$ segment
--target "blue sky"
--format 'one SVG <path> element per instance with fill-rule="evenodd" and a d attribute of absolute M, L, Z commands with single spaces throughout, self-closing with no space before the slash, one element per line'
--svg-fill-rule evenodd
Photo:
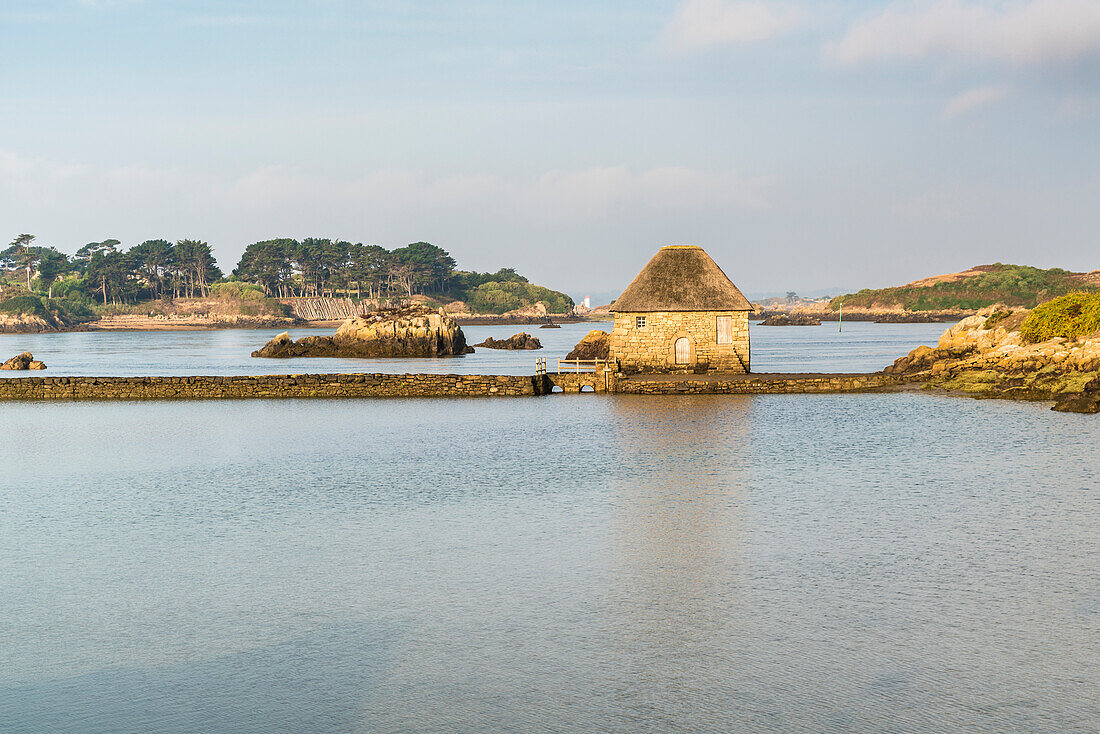
<path fill-rule="evenodd" d="M 1100 264 L 1100 0 L 909 0 L 887 3 L 709 0 L 606 2 L 352 2 L 348 0 L 3 0 L 0 16 L 0 218 L 11 237 L 26 230 L 70 253 L 85 242 L 115 236 L 128 245 L 152 237 L 207 239 L 230 269 L 247 243 L 274 236 L 331 236 L 392 246 L 425 239 L 450 249 L 462 266 L 484 270 L 507 265 L 576 296 L 617 293 L 662 243 L 701 243 L 748 293 L 886 285 L 995 260 L 1088 270 Z"/>

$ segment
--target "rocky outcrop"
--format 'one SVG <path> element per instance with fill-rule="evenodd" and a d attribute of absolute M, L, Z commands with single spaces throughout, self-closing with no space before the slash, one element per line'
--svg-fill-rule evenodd
<path fill-rule="evenodd" d="M 541 329 L 558 329 L 562 327 L 558 324 L 552 323 L 543 324 L 538 327 Z"/>
<path fill-rule="evenodd" d="M 608 332 L 600 330 L 592 330 L 566 355 L 565 359 L 589 361 L 594 360 L 607 360 L 609 355 L 609 346 L 610 336 Z"/>
<path fill-rule="evenodd" d="M 363 357 L 368 358 L 433 357 L 466 354 L 474 350 L 466 344 L 465 336 L 455 320 L 443 314 L 420 306 L 412 306 L 406 308 L 381 310 L 345 321 L 333 336 L 312 336 L 293 341 L 286 332 L 273 339 L 262 348 L 252 353 L 253 357 L 287 358 L 292 357 Z"/>
<path fill-rule="evenodd" d="M 904 312 L 902 313 L 885 313 L 874 319 L 874 323 L 940 323 L 945 319 L 932 313 L 914 312 Z"/>
<path fill-rule="evenodd" d="M 50 314 L 45 316 L 25 313 L 13 314 L 0 313 L 0 333 L 44 333 L 61 331 L 66 327 Z"/>
<path fill-rule="evenodd" d="M 504 340 L 498 340 L 490 337 L 481 343 L 474 346 L 493 349 L 516 350 L 535 350 L 543 348 L 539 340 L 525 332 L 522 332 Z"/>
<path fill-rule="evenodd" d="M 776 313 L 769 316 L 758 325 L 767 326 L 821 326 L 821 320 L 807 314 L 797 313 Z"/>
<path fill-rule="evenodd" d="M 11 358 L 0 365 L 0 370 L 15 370 L 19 371 L 28 370 L 42 370 L 46 369 L 46 365 L 42 362 L 34 359 L 33 355 L 29 352 L 25 352 Z"/>
<path fill-rule="evenodd" d="M 888 375 L 920 374 L 930 387 L 963 392 L 977 396 L 1057 401 L 1055 409 L 1094 412 L 1100 389 L 1100 339 L 1095 335 L 1075 339 L 1057 338 L 1037 343 L 1027 343 L 1018 330 L 1027 313 L 1021 309 L 987 308 L 953 326 L 942 335 L 936 347 L 920 346 L 884 370 Z"/>

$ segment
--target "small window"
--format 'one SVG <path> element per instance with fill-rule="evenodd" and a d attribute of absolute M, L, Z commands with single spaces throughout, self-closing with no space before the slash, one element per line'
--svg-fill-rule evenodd
<path fill-rule="evenodd" d="M 636 328 L 642 329 L 646 327 L 646 316 L 636 316 Z"/>
<path fill-rule="evenodd" d="M 733 344 L 733 338 L 732 316 L 726 315 L 721 315 L 716 317 L 717 321 L 717 344 Z"/>

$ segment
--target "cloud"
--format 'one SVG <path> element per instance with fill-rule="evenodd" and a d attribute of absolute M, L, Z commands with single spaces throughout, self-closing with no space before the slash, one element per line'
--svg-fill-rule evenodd
<path fill-rule="evenodd" d="M 1032 66 L 1069 63 L 1092 58 L 1100 58 L 1100 0 L 1029 0 L 1022 2 L 962 2 L 958 0 L 907 0 L 894 3 L 878 14 L 852 26 L 841 40 L 827 47 L 827 54 L 841 63 L 852 65 L 880 61 L 943 59 L 1006 63 L 1017 66 Z"/>
<path fill-rule="evenodd" d="M 952 97 L 945 105 L 941 113 L 941 119 L 950 120 L 963 116 L 1004 99 L 1009 94 L 1009 87 L 1005 85 L 989 85 L 972 89 Z"/>
<path fill-rule="evenodd" d="M 395 246 L 422 239 L 448 247 L 468 267 L 490 267 L 498 261 L 535 271 L 546 266 L 546 252 L 557 258 L 581 258 L 611 270 L 620 266 L 609 243 L 634 243 L 646 250 L 674 239 L 699 238 L 711 232 L 727 234 L 732 222 L 768 207 L 775 181 L 727 170 L 707 171 L 684 167 L 664 167 L 636 170 L 622 165 L 551 171 L 521 177 L 492 174 L 434 175 L 412 170 L 384 169 L 350 177 L 328 176 L 285 166 L 264 167 L 233 176 L 179 169 L 138 166 L 103 167 L 55 162 L 0 150 L 0 220 L 70 253 L 86 242 L 113 235 L 128 245 L 152 237 L 208 239 L 224 268 L 231 269 L 247 243 L 274 236 L 338 236 L 351 240 Z M 571 264 L 562 266 L 565 278 L 582 278 Z"/>
<path fill-rule="evenodd" d="M 665 48 L 674 52 L 685 52 L 723 45 L 738 45 L 768 40 L 793 30 L 802 20 L 805 14 L 794 6 L 760 0 L 683 0 L 662 32 L 662 42 Z"/>

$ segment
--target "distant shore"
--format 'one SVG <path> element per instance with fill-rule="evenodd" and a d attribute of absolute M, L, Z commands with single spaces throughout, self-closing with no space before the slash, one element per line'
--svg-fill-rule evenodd
<path fill-rule="evenodd" d="M 54 333 L 108 331 L 187 331 L 233 329 L 262 329 L 337 328 L 344 320 L 316 320 L 312 321 L 290 318 L 267 318 L 241 317 L 228 319 L 184 318 L 171 318 L 137 315 L 108 316 L 95 321 L 55 327 L 42 323 L 23 322 L 8 324 L 0 322 L 0 334 Z M 570 324 L 610 320 L 606 315 L 594 318 L 571 316 L 554 316 L 550 319 L 535 317 L 504 317 L 480 316 L 455 316 L 460 326 L 541 326 L 547 324 Z"/>

